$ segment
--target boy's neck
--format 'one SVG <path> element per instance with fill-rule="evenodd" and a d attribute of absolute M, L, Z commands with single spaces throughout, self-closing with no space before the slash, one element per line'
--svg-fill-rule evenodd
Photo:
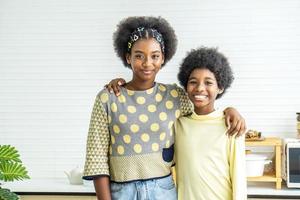
<path fill-rule="evenodd" d="M 206 107 L 202 108 L 196 108 L 195 106 L 194 111 L 197 115 L 206 115 L 211 113 L 215 111 L 215 109 L 213 108 L 204 108 Z"/>

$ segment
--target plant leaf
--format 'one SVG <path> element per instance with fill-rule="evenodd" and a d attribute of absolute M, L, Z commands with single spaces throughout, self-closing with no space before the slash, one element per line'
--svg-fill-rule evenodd
<path fill-rule="evenodd" d="M 12 161 L 17 162 L 21 162 L 20 158 L 20 154 L 19 156 L 17 149 L 16 151 L 15 147 L 8 145 L 0 145 L 0 163 L 3 162 L 9 161 L 8 162 Z"/>
<path fill-rule="evenodd" d="M 0 200 L 19 200 L 19 198 L 16 194 L 12 192 L 8 189 L 0 188 Z"/>
<path fill-rule="evenodd" d="M 29 179 L 28 172 L 27 172 L 25 167 L 20 163 L 14 163 L 2 162 L 4 163 L 0 163 L 0 172 L 2 173 L 0 177 L 0 180 L 4 180 L 5 182 L 9 181 L 18 180 Z"/>

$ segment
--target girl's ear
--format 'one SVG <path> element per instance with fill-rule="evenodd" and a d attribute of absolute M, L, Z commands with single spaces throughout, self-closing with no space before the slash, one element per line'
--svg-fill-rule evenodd
<path fill-rule="evenodd" d="M 131 58 L 129 53 L 126 53 L 126 60 L 129 65 L 131 64 Z"/>

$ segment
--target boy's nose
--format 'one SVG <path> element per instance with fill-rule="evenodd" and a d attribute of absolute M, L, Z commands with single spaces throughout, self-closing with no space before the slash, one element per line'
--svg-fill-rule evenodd
<path fill-rule="evenodd" d="M 196 88 L 197 91 L 201 91 L 205 89 L 204 88 L 203 84 L 198 84 Z"/>

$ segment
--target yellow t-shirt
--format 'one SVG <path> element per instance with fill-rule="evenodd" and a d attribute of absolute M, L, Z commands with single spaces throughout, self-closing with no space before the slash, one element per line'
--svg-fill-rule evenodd
<path fill-rule="evenodd" d="M 179 118 L 174 125 L 175 137 L 175 145 L 176 177 L 179 200 L 232 200 L 230 199 L 242 200 L 247 199 L 246 186 L 245 161 L 245 146 L 243 137 L 236 138 L 234 137 L 228 137 L 225 133 L 227 129 L 226 127 L 223 113 L 219 111 L 215 111 L 207 115 L 198 115 L 194 113 L 188 116 Z"/>

